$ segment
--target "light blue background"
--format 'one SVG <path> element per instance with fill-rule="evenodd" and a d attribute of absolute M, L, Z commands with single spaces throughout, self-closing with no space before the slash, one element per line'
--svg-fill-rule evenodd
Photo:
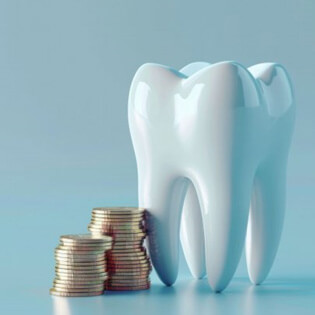
<path fill-rule="evenodd" d="M 196 308 L 202 313 L 226 314 L 230 312 L 254 314 L 278 314 L 282 311 L 307 314 L 315 313 L 315 211 L 314 207 L 315 195 L 315 87 L 315 0 L 286 1 L 181 1 L 61 0 L 50 1 L 40 0 L 0 0 L 0 173 L 1 249 L 0 314 L 49 314 L 54 310 L 59 314 L 116 313 L 134 309 L 145 312 L 193 313 Z M 157 62 L 179 68 L 192 61 L 214 62 L 235 59 L 246 66 L 265 61 L 277 61 L 286 66 L 295 85 L 298 108 L 296 126 L 288 168 L 288 203 L 286 220 L 280 249 L 269 279 L 264 286 L 256 288 L 249 285 L 243 259 L 231 285 L 223 295 L 212 295 L 205 281 L 197 282 L 190 279 L 185 262 L 181 262 L 180 282 L 172 288 L 165 288 L 153 275 L 153 289 L 144 293 L 114 295 L 92 299 L 52 300 L 47 293 L 53 279 L 54 265 L 53 252 L 60 234 L 85 232 L 92 207 L 108 205 L 137 205 L 136 165 L 127 124 L 127 99 L 130 82 L 137 68 L 144 62 Z"/>

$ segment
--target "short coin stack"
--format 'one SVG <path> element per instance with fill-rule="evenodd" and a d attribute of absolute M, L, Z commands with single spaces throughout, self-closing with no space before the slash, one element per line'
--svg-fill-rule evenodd
<path fill-rule="evenodd" d="M 94 236 L 90 234 L 82 234 L 80 235 L 65 235 L 60 237 L 60 243 L 55 252 L 55 257 L 56 263 L 55 272 L 56 276 L 54 280 L 53 287 L 50 291 L 51 295 L 64 296 L 90 296 L 103 294 L 105 282 L 107 280 L 106 263 L 106 252 L 112 247 L 112 238 L 109 236 Z"/>
<path fill-rule="evenodd" d="M 110 235 L 113 239 L 113 248 L 108 252 L 107 259 L 107 269 L 109 277 L 106 283 L 105 289 L 118 291 L 123 290 L 141 290 L 150 288 L 149 272 L 152 270 L 150 260 L 143 245 L 146 234 L 144 226 L 144 219 L 145 209 L 141 208 L 112 208 L 94 208 L 92 211 L 92 218 L 88 228 L 93 235 Z"/>

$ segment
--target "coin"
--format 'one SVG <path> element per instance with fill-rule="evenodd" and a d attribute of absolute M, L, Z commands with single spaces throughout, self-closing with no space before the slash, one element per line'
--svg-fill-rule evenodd
<path fill-rule="evenodd" d="M 123 286 L 119 286 L 107 285 L 105 286 L 105 290 L 116 291 L 130 291 L 135 290 L 133 291 L 140 290 L 145 290 L 150 288 L 150 284 L 146 284 L 146 285 L 134 287 Z"/>
<path fill-rule="evenodd" d="M 136 280 L 145 279 L 149 280 L 148 275 L 145 274 L 141 275 L 142 274 L 138 275 L 129 275 L 113 274 L 115 275 L 111 275 L 110 279 L 111 281 L 120 280 Z"/>
<path fill-rule="evenodd" d="M 111 266 L 107 268 L 106 271 L 109 274 L 114 274 L 112 273 L 119 274 L 136 272 L 141 273 L 150 273 L 151 271 L 152 270 L 148 267 L 135 266 L 130 268 L 122 266 Z"/>
<path fill-rule="evenodd" d="M 107 254 L 107 260 L 113 261 L 116 260 L 125 260 L 123 259 L 130 260 L 150 260 L 149 256 L 145 253 L 147 252 L 139 253 L 137 253 L 134 255 L 133 256 L 131 252 L 124 253 L 121 251 L 119 252 L 112 252 Z"/>
<path fill-rule="evenodd" d="M 116 275 L 118 274 L 120 275 L 130 273 L 138 273 L 147 274 L 151 272 L 151 269 L 147 268 L 123 268 L 117 267 L 115 268 L 107 268 L 107 272 L 109 275 L 116 274 Z"/>
<path fill-rule="evenodd" d="M 125 277 L 131 276 L 138 277 L 147 277 L 147 278 L 149 277 L 149 273 L 147 272 L 126 272 L 122 273 L 110 273 L 108 278 L 106 279 L 112 279 L 110 278 L 120 275 L 118 276 Z"/>
<path fill-rule="evenodd" d="M 92 291 L 96 291 L 101 290 L 104 288 L 104 281 L 103 283 L 97 284 L 72 284 L 66 283 L 68 284 L 62 283 L 54 283 L 53 286 L 55 288 L 62 290 L 62 289 L 71 291 L 73 289 L 82 290 L 86 289 L 90 290 L 95 289 Z"/>
<path fill-rule="evenodd" d="M 107 281 L 106 279 L 105 286 L 109 285 L 114 286 L 136 286 L 141 285 L 150 284 L 150 281 L 146 280 L 142 281 L 138 281 L 138 283 L 137 285 L 137 281 L 131 282 L 124 282 L 122 281 L 114 282 L 109 279 Z"/>
<path fill-rule="evenodd" d="M 149 269 L 121 269 L 121 270 L 114 271 L 116 270 L 107 270 L 108 276 L 108 278 L 111 278 L 113 276 L 147 276 L 150 274 L 151 270 Z"/>
<path fill-rule="evenodd" d="M 79 293 L 83 293 L 94 292 L 104 290 L 104 285 L 93 288 L 67 288 L 53 287 L 55 291 L 60 292 L 68 292 Z"/>
<path fill-rule="evenodd" d="M 129 242 L 133 241 L 133 242 L 137 241 L 139 242 L 144 240 L 146 234 L 143 232 L 142 231 L 138 233 L 123 233 L 125 234 L 119 233 L 113 233 L 113 231 L 109 232 L 108 232 L 94 228 L 89 227 L 88 230 L 92 233 L 96 235 L 107 235 L 109 234 L 115 238 L 115 243 L 122 242 Z"/>
<path fill-rule="evenodd" d="M 102 266 L 94 267 L 96 266 L 90 267 L 92 266 L 84 267 L 75 267 L 64 265 L 56 264 L 55 268 L 57 269 L 66 270 L 73 270 L 74 272 L 78 271 L 82 271 L 82 272 L 86 271 L 88 273 L 92 271 L 98 270 L 97 271 L 101 270 L 102 271 L 106 269 L 106 265 Z"/>
<path fill-rule="evenodd" d="M 57 266 L 55 266 L 55 270 L 62 273 L 66 273 L 81 274 L 91 274 L 95 273 L 96 274 L 105 272 L 105 269 L 101 268 L 102 269 L 93 268 L 95 269 L 78 269 L 68 268 L 64 268 Z"/>
<path fill-rule="evenodd" d="M 89 253 L 85 252 L 81 253 L 75 252 L 68 252 L 63 250 L 57 249 L 55 249 L 55 255 L 57 255 L 61 257 L 65 257 L 82 258 L 90 258 L 92 259 L 96 257 L 103 257 L 105 256 L 105 252 L 104 251 L 100 251 L 92 253 L 93 252 Z"/>
<path fill-rule="evenodd" d="M 130 253 L 132 252 L 127 252 L 125 253 L 121 251 L 119 252 L 111 252 L 107 254 L 107 257 L 113 260 L 120 259 L 132 259 L 130 260 L 137 259 L 145 259 L 143 258 L 149 259 L 149 258 L 146 252 L 137 252 L 134 254 Z"/>
<path fill-rule="evenodd" d="M 142 231 L 138 233 L 123 233 L 125 234 L 119 233 L 109 233 L 115 238 L 115 242 L 121 242 L 126 241 L 124 242 L 135 241 L 139 241 L 144 240 L 146 234 Z M 92 228 L 89 228 L 89 230 L 93 233 L 94 231 L 98 233 L 100 233 L 100 231 L 96 229 Z M 103 233 L 102 231 L 101 233 Z"/>
<path fill-rule="evenodd" d="M 144 248 L 141 243 L 142 242 L 136 241 L 138 242 L 115 242 L 111 250 L 111 251 L 120 250 L 132 250 L 142 248 Z"/>
<path fill-rule="evenodd" d="M 118 263 L 133 264 L 144 263 L 148 264 L 150 262 L 146 256 L 140 257 L 122 257 L 124 256 L 119 257 L 109 256 L 109 258 L 107 262 L 107 265 Z"/>
<path fill-rule="evenodd" d="M 94 213 L 122 213 L 120 212 L 127 213 L 132 213 L 130 214 L 139 213 L 143 213 L 147 210 L 145 208 L 133 207 L 95 207 L 97 208 L 93 208 L 92 211 Z"/>
<path fill-rule="evenodd" d="M 127 227 L 131 227 L 144 226 L 144 224 L 143 220 L 137 220 L 139 221 L 133 220 L 129 221 L 123 220 L 109 220 L 106 218 L 94 217 L 92 216 L 90 223 L 92 224 L 96 224 L 108 226 L 108 225 L 118 227 L 118 226 Z"/>
<path fill-rule="evenodd" d="M 56 262 L 62 263 L 65 264 L 71 264 L 75 263 L 78 264 L 90 262 L 100 263 L 104 263 L 105 261 L 105 257 L 97 257 L 92 259 L 90 258 L 77 258 L 62 256 L 55 255 L 55 258 Z"/>
<path fill-rule="evenodd" d="M 145 232 L 145 231 L 144 227 L 140 225 L 128 226 L 120 226 L 108 224 L 100 224 L 92 222 L 88 226 L 88 228 L 99 229 L 103 231 L 113 231 L 121 233 L 134 233 Z"/>
<path fill-rule="evenodd" d="M 93 281 L 87 280 L 83 280 L 83 281 L 79 279 L 78 280 L 76 279 L 68 280 L 67 278 L 66 280 L 62 279 L 57 279 L 55 278 L 53 283 L 61 285 L 60 284 L 72 286 L 78 285 L 76 286 L 92 285 L 99 285 L 103 284 L 106 279 L 104 281 L 103 279 L 97 280 L 91 280 Z"/>
<path fill-rule="evenodd" d="M 142 261 L 134 261 L 130 262 L 122 261 L 112 261 L 108 262 L 106 269 L 107 268 L 127 268 L 144 267 L 142 268 L 150 266 L 149 262 L 144 260 Z"/>
<path fill-rule="evenodd" d="M 136 227 L 138 228 L 132 229 L 123 229 L 112 227 L 105 228 L 100 226 L 92 225 L 91 224 L 87 226 L 89 230 L 97 230 L 105 234 L 112 235 L 112 234 L 116 235 L 119 234 L 138 234 L 146 232 L 144 231 L 146 230 Z"/>
<path fill-rule="evenodd" d="M 143 223 L 144 217 L 141 215 L 134 216 L 122 215 L 107 215 L 93 214 L 91 220 L 100 222 L 101 221 L 110 223 L 112 222 L 118 224 L 126 223 L 135 224 L 139 224 Z"/>
<path fill-rule="evenodd" d="M 93 296 L 101 295 L 105 292 L 102 290 L 103 291 L 87 292 L 65 292 L 67 291 L 63 292 L 57 291 L 53 288 L 51 289 L 50 290 L 50 294 L 52 295 L 64 297 L 76 297 Z"/>
<path fill-rule="evenodd" d="M 55 253 L 63 254 L 68 255 L 100 255 L 104 254 L 105 251 L 103 250 L 98 250 L 100 249 L 94 250 L 90 250 L 86 251 L 82 250 L 72 250 L 66 249 L 63 247 L 57 246 L 55 249 Z"/>
<path fill-rule="evenodd" d="M 83 262 L 74 262 L 62 261 L 58 260 L 57 262 L 56 260 L 56 265 L 68 267 L 72 267 L 77 268 L 81 267 L 85 268 L 90 267 L 106 267 L 106 263 L 105 260 L 101 261 L 95 261 L 89 262 L 91 261 Z"/>
<path fill-rule="evenodd" d="M 104 281 L 108 278 L 108 274 L 106 271 L 105 275 L 98 275 L 96 276 L 92 274 L 92 275 L 83 274 L 79 276 L 78 275 L 66 274 L 62 274 L 56 275 L 55 280 L 68 281 L 87 282 L 92 281 Z"/>
<path fill-rule="evenodd" d="M 109 250 L 110 248 L 111 250 L 112 244 L 108 244 L 100 246 L 89 246 L 91 245 L 85 246 L 86 245 L 81 246 L 75 245 L 77 246 L 60 244 L 54 249 L 58 249 L 72 253 L 72 252 L 77 253 L 75 252 L 81 253 L 83 252 L 90 253 L 103 251 L 102 252 Z"/>
<path fill-rule="evenodd" d="M 94 235 L 90 234 L 78 234 L 76 235 L 63 235 L 60 237 L 60 241 L 65 244 L 80 244 L 82 243 L 87 244 L 85 243 L 92 244 L 97 244 L 102 243 L 100 244 L 108 243 L 112 242 L 112 238 L 110 236 L 106 236 L 100 237 L 102 236 L 95 237 Z"/>
<path fill-rule="evenodd" d="M 118 281 L 125 281 L 125 283 L 129 283 L 135 285 L 141 283 L 143 284 L 149 282 L 149 276 L 144 277 L 143 275 L 141 278 L 139 277 L 126 278 L 128 277 L 121 278 L 118 278 L 114 277 L 115 275 L 112 276 L 103 282 L 106 284 L 116 283 L 123 283 Z"/>

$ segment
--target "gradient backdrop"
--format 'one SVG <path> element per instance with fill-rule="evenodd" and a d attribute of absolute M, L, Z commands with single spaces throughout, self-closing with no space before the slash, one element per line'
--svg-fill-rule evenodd
<path fill-rule="evenodd" d="M 130 82 L 137 68 L 144 62 L 156 62 L 179 68 L 193 61 L 217 62 L 224 60 L 235 60 L 247 66 L 266 61 L 275 61 L 283 64 L 288 69 L 294 83 L 298 108 L 295 133 L 289 162 L 288 179 L 287 213 L 281 246 L 269 279 L 302 279 L 312 282 L 315 277 L 315 125 L 314 121 L 315 111 L 315 2 L 311 0 L 287 1 L 180 1 L 62 0 L 49 1 L 43 0 L 0 0 L 0 202 L 2 246 L 0 250 L 2 306 L 7 313 L 22 310 L 34 314 L 51 313 L 51 301 L 47 299 L 47 291 L 51 284 L 54 272 L 53 250 L 60 234 L 85 232 L 92 207 L 110 205 L 137 205 L 137 181 L 136 164 L 128 128 L 127 115 L 127 101 Z M 236 276 L 247 277 L 243 258 Z M 181 259 L 181 275 L 188 275 L 187 265 Z M 310 286 L 310 292 L 314 293 L 314 286 Z"/>

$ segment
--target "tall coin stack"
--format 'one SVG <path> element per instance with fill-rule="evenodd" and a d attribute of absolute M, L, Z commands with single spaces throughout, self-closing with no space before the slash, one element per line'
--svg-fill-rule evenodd
<path fill-rule="evenodd" d="M 84 234 L 80 235 L 65 235 L 60 237 L 60 243 L 55 250 L 55 258 L 56 262 L 55 273 L 56 276 L 54 280 L 53 287 L 50 291 L 51 295 L 64 296 L 84 296 L 101 295 L 104 291 L 105 281 L 107 280 L 106 263 L 106 252 L 112 247 L 112 238 L 109 236 L 96 236 L 89 234 Z"/>
<path fill-rule="evenodd" d="M 88 228 L 93 235 L 110 235 L 113 239 L 113 248 L 108 252 L 107 259 L 107 263 L 108 279 L 106 283 L 105 289 L 117 291 L 124 290 L 141 290 L 150 288 L 149 272 L 152 270 L 150 260 L 143 245 L 146 234 L 144 223 L 144 219 L 145 209 L 141 208 L 112 207 L 110 208 L 94 208 L 92 211 L 92 218 Z"/>

